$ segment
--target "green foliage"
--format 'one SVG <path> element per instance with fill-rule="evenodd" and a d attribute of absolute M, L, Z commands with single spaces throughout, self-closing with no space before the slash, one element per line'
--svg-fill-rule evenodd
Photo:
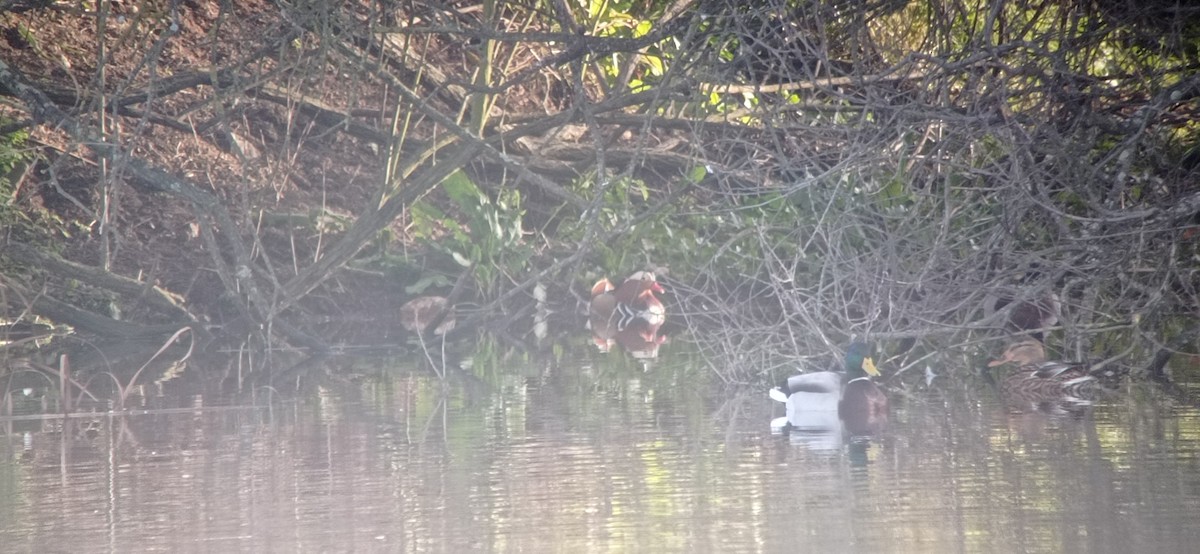
<path fill-rule="evenodd" d="M 659 254 L 670 255 L 672 239 L 670 229 L 662 226 L 669 214 L 660 213 L 638 224 L 632 224 L 637 212 L 645 208 L 650 192 L 645 183 L 637 179 L 619 178 L 606 189 L 604 200 L 598 214 L 599 232 L 603 237 L 619 229 L 627 229 L 627 232 L 619 233 L 612 239 L 596 245 L 594 251 L 599 258 L 599 265 L 604 268 L 614 270 L 646 264 L 646 258 L 658 259 Z M 568 243 L 577 243 L 583 240 L 583 234 L 587 226 L 587 221 L 578 221 L 576 225 L 566 225 L 560 229 L 560 237 Z M 575 182 L 575 188 L 586 194 L 591 192 L 595 185 L 594 176 L 586 176 Z"/>
<path fill-rule="evenodd" d="M 412 296 L 415 296 L 423 294 L 432 287 L 448 287 L 454 284 L 445 275 L 439 274 L 427 274 L 422 276 L 413 283 L 405 287 L 405 293 Z"/>
<path fill-rule="evenodd" d="M 601 236 L 612 236 L 594 247 L 595 263 L 602 268 L 601 273 L 618 273 L 649 266 L 669 267 L 683 275 L 697 271 L 715 272 L 715 278 L 734 280 L 755 271 L 766 255 L 761 237 L 746 230 L 756 226 L 792 233 L 808 218 L 797 196 L 770 191 L 744 197 L 740 204 L 717 209 L 702 204 L 693 196 L 686 195 L 648 217 L 641 215 L 654 198 L 646 183 L 635 179 L 621 179 L 609 187 L 599 218 Z M 568 241 L 581 241 L 584 224 L 561 228 L 562 238 Z M 702 165 L 685 175 L 682 184 L 698 185 L 707 171 Z M 780 241 L 780 248 L 788 251 L 777 254 L 790 258 L 798 253 L 796 241 Z M 576 186 L 585 190 L 592 188 L 591 179 L 585 179 Z M 721 260 L 721 267 L 710 267 L 714 260 Z"/>
<path fill-rule="evenodd" d="M 32 158 L 24 146 L 29 136 L 27 131 L 22 130 L 6 135 L 0 136 L 0 225 L 5 227 L 15 224 L 18 220 L 23 218 L 23 214 L 11 205 L 14 184 L 12 174 L 27 161 Z M 0 118 L 0 126 L 9 123 L 8 119 Z"/>
<path fill-rule="evenodd" d="M 643 37 L 652 31 L 653 25 L 651 21 L 661 15 L 664 5 L 656 3 L 640 3 L 629 0 L 581 0 L 580 4 L 588 10 L 583 25 L 591 29 L 591 34 L 602 37 L 634 39 Z M 627 86 L 634 91 L 642 90 L 659 82 L 665 74 L 667 66 L 674 58 L 674 43 L 668 39 L 635 53 L 629 52 L 614 53 L 596 60 L 610 84 L 616 84 L 626 64 L 631 60 L 635 64 Z"/>
<path fill-rule="evenodd" d="M 444 212 L 428 199 L 414 204 L 412 212 L 415 234 L 434 248 L 450 256 L 459 264 L 473 271 L 480 286 L 485 292 L 492 292 L 504 274 L 518 273 L 526 267 L 533 250 L 524 243 L 522 224 L 524 215 L 519 190 L 502 190 L 494 200 L 484 193 L 461 169 L 449 176 L 442 184 L 441 190 L 458 214 L 458 218 Z"/>
<path fill-rule="evenodd" d="M 10 134 L 0 136 L 0 182 L 9 183 L 8 174 L 29 158 L 28 152 L 23 149 L 29 135 L 27 130 L 21 130 Z M 0 126 L 12 122 L 6 119 L 0 119 Z"/>

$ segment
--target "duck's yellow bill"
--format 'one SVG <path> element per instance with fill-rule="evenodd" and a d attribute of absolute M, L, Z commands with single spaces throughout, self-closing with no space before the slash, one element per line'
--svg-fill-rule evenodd
<path fill-rule="evenodd" d="M 864 370 L 868 375 L 873 376 L 880 376 L 880 372 L 876 367 L 871 357 L 866 357 L 863 361 L 862 366 Z"/>

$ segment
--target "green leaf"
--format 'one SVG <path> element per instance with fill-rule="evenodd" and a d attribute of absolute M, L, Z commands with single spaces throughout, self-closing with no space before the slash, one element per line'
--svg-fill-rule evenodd
<path fill-rule="evenodd" d="M 487 198 L 466 174 L 461 169 L 446 177 L 441 186 L 450 199 L 463 209 L 470 210 L 487 203 Z"/>
<path fill-rule="evenodd" d="M 645 56 L 644 61 L 648 67 L 649 73 L 652 75 L 661 77 L 665 72 L 665 66 L 661 57 L 651 55 L 649 56 Z"/>
<path fill-rule="evenodd" d="M 452 283 L 446 276 L 439 274 L 430 274 L 422 277 L 415 283 L 405 287 L 405 292 L 410 295 L 418 295 L 423 293 L 432 286 L 439 286 L 443 287 L 452 285 Z"/>

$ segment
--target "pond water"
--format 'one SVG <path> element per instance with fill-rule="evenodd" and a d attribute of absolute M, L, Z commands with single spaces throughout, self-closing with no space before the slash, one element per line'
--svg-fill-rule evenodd
<path fill-rule="evenodd" d="M 147 393 L 142 412 L 67 418 L 11 415 L 0 419 L 6 438 L 0 445 L 0 543 L 7 552 L 405 552 L 522 551 L 535 552 L 1185 552 L 1200 544 L 1200 412 L 1146 384 L 1126 389 L 1079 416 L 1013 414 L 990 394 L 949 380 L 894 396 L 890 428 L 870 443 L 773 432 L 769 423 L 783 411 L 760 390 L 715 392 L 703 363 L 671 343 L 648 367 L 620 353 L 577 350 L 544 360 L 515 356 L 490 368 L 474 367 L 479 383 L 441 382 L 412 359 L 330 360 L 314 371 L 335 376 L 300 394 L 262 388 L 226 396 L 166 387 Z M 26 392 L 11 391 L 10 407 Z"/>

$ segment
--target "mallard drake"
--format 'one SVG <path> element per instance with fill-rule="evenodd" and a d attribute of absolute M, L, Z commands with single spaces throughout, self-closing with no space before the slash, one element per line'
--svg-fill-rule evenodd
<path fill-rule="evenodd" d="M 869 347 L 863 342 L 856 341 L 848 347 L 845 357 L 843 370 L 815 372 L 796 375 L 788 378 L 770 392 L 771 398 L 788 404 L 790 417 L 791 412 L 822 411 L 836 411 L 850 435 L 863 435 L 878 433 L 887 423 L 888 398 L 871 378 L 880 374 L 869 354 Z"/>
<path fill-rule="evenodd" d="M 1041 341 L 1031 337 L 1013 342 L 1007 346 L 1000 358 L 989 362 L 988 368 L 1007 367 L 1008 371 L 998 382 L 1000 392 L 1011 405 L 1023 409 L 1032 409 L 1044 412 L 1060 412 L 1067 406 L 1074 407 L 1091 405 L 1099 389 L 1097 379 L 1084 365 L 1047 360 L 1044 346 Z"/>
<path fill-rule="evenodd" d="M 665 307 L 655 294 L 665 292 L 652 272 L 640 271 L 633 274 L 616 287 L 606 278 L 599 280 L 592 288 L 589 309 L 589 318 L 593 328 L 615 325 L 618 330 L 623 330 L 633 319 L 642 319 L 653 325 L 660 324 L 665 320 Z"/>

